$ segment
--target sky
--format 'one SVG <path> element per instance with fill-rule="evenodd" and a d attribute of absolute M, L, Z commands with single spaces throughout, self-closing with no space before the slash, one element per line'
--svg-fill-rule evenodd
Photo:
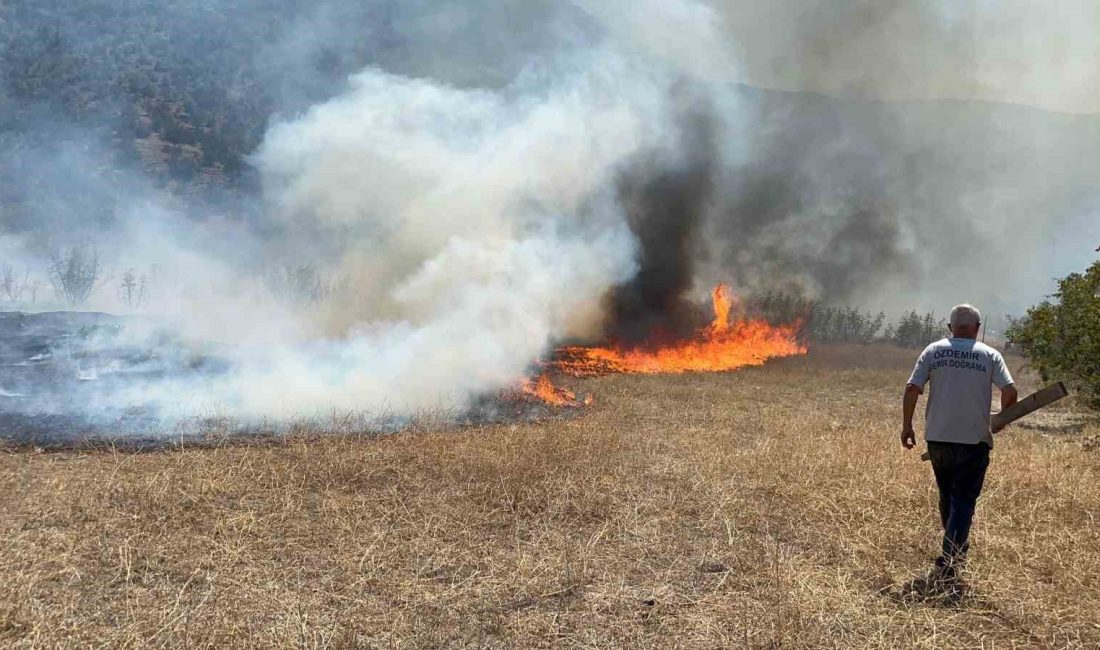
<path fill-rule="evenodd" d="M 978 0 L 852 0 L 845 2 L 822 0 L 771 0 L 767 2 L 712 2 L 723 18 L 747 83 L 769 88 L 817 92 L 849 97 L 907 101 L 957 99 L 1018 103 L 1054 111 L 1093 115 L 1100 111 L 1100 3 L 1081 0 Z"/>

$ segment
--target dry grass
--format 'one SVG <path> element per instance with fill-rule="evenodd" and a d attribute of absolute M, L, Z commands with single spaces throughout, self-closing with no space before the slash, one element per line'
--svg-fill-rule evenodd
<path fill-rule="evenodd" d="M 734 374 L 672 377 L 605 377 L 584 383 L 598 400 L 583 417 L 563 421 L 408 433 L 375 440 L 354 437 L 156 453 L 6 453 L 0 459 L 0 644 L 17 646 L 524 647 L 552 646 L 631 647 L 1052 647 L 1100 645 L 1100 451 L 1081 441 L 1099 431 L 1096 424 L 1059 425 L 1057 411 L 1045 428 L 1016 429 L 999 442 L 975 525 L 970 596 L 959 607 L 901 603 L 896 586 L 927 568 L 937 543 L 931 469 L 896 444 L 899 394 L 913 355 L 883 348 L 833 348 Z"/>

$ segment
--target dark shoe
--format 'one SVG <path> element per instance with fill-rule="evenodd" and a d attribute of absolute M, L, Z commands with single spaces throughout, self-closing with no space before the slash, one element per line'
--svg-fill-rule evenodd
<path fill-rule="evenodd" d="M 901 589 L 901 595 L 907 602 L 932 598 L 952 599 L 956 602 L 961 597 L 962 587 L 956 569 L 950 564 L 937 560 L 936 565 L 930 569 L 926 575 L 918 577 L 907 583 Z"/>
<path fill-rule="evenodd" d="M 906 601 L 917 601 L 925 599 L 935 594 L 936 587 L 940 582 L 940 569 L 934 568 L 924 575 L 919 576 L 902 586 L 901 590 L 901 594 Z"/>
<path fill-rule="evenodd" d="M 957 558 L 953 561 L 938 558 L 932 572 L 935 577 L 932 583 L 929 595 L 939 597 L 944 605 L 953 606 L 959 604 L 965 594 L 966 586 L 960 576 L 962 560 Z"/>
<path fill-rule="evenodd" d="M 945 584 L 944 588 L 940 596 L 942 605 L 953 607 L 959 605 L 962 601 L 965 594 L 965 584 L 960 580 L 956 579 L 949 584 Z"/>
<path fill-rule="evenodd" d="M 965 556 L 960 556 L 952 558 L 946 558 L 941 556 L 935 560 L 935 567 L 940 573 L 941 577 L 945 580 L 956 580 L 964 567 L 965 561 Z"/>

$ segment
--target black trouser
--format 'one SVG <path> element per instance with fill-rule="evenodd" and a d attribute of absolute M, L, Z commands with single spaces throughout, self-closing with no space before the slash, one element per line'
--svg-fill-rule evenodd
<path fill-rule="evenodd" d="M 990 448 L 984 442 L 974 445 L 928 441 L 928 449 L 940 495 L 939 505 L 941 520 L 944 531 L 942 546 L 942 555 L 937 564 L 952 568 L 964 561 L 969 545 L 968 540 L 972 519 L 988 465 Z"/>

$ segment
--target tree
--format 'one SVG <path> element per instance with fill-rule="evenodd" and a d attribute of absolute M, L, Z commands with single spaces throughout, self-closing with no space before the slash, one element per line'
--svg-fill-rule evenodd
<path fill-rule="evenodd" d="M 927 324 L 928 316 L 923 317 L 913 310 L 902 316 L 892 330 L 894 342 L 903 347 L 920 347 L 926 345 L 928 341 Z"/>
<path fill-rule="evenodd" d="M 145 298 L 147 279 L 144 275 L 139 275 L 132 269 L 127 269 L 123 274 L 118 287 L 118 293 L 119 299 L 125 303 L 131 310 L 140 307 Z"/>
<path fill-rule="evenodd" d="M 97 282 L 102 274 L 98 254 L 93 245 L 76 245 L 67 251 L 62 251 L 52 255 L 49 270 L 49 278 L 58 296 L 62 298 L 72 307 L 78 306 L 86 301 L 97 287 Z"/>
<path fill-rule="evenodd" d="M 1044 380 L 1064 379 L 1078 389 L 1085 402 L 1096 408 L 1100 408 L 1100 261 L 1093 263 L 1084 273 L 1072 273 L 1058 282 L 1058 290 L 1051 298 L 1029 309 L 1024 317 L 1012 322 L 1006 333 L 1008 340 L 1018 346 Z"/>

